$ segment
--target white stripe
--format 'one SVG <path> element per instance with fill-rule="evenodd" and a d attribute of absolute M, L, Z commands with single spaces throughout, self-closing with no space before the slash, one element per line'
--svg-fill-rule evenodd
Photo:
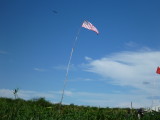
<path fill-rule="evenodd" d="M 86 21 L 84 21 L 82 25 L 82 27 L 86 28 L 87 29 L 91 30 L 97 33 L 98 34 L 99 33 L 96 27 L 93 26 L 90 22 Z"/>

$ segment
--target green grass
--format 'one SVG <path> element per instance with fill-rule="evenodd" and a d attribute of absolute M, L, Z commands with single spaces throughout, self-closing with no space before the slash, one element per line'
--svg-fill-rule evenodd
<path fill-rule="evenodd" d="M 137 120 L 137 115 L 136 110 L 132 110 L 132 113 L 128 114 L 129 108 L 101 108 L 85 106 L 77 106 L 72 104 L 70 105 L 62 105 L 61 108 L 60 112 L 59 110 L 59 104 L 53 104 L 47 101 L 43 98 L 36 99 L 27 101 L 22 99 L 14 99 L 4 98 L 0 98 L 0 120 Z M 145 113 L 143 118 L 141 119 L 144 120 L 159 120 L 160 116 L 160 113 L 153 112 L 155 113 Z"/>

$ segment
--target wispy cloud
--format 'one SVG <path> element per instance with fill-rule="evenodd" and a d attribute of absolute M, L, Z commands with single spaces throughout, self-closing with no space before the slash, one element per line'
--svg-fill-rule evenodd
<path fill-rule="evenodd" d="M 35 71 L 43 72 L 47 70 L 46 69 L 40 68 L 34 68 Z"/>
<path fill-rule="evenodd" d="M 91 58 L 86 56 L 85 59 L 86 60 L 90 61 L 91 60 L 93 59 Z"/>
<path fill-rule="evenodd" d="M 60 100 L 60 97 L 62 93 L 62 91 L 49 91 L 45 92 L 39 91 L 23 90 L 19 90 L 18 95 L 19 98 L 22 98 L 28 100 L 28 99 L 39 98 L 43 97 L 47 99 L 52 99 L 53 101 L 60 102 L 55 100 Z M 14 98 L 13 90 L 9 89 L 0 89 L 0 97 L 3 97 Z M 70 97 L 74 94 L 73 93 L 72 91 L 67 91 L 66 89 L 65 94 L 66 97 Z"/>
<path fill-rule="evenodd" d="M 35 91 L 23 90 L 19 90 L 18 95 L 18 97 L 25 99 L 29 99 L 36 98 L 44 97 L 50 99 L 54 99 L 55 97 L 53 93 L 51 92 L 39 92 Z M 0 96 L 3 97 L 14 98 L 13 91 L 14 90 L 6 89 L 0 89 Z"/>
<path fill-rule="evenodd" d="M 130 41 L 124 44 L 128 47 L 137 47 L 138 45 L 138 44 L 132 41 Z"/>
<path fill-rule="evenodd" d="M 66 70 L 67 68 L 67 66 L 61 65 L 57 66 L 52 67 L 57 70 Z"/>
<path fill-rule="evenodd" d="M 8 98 L 13 97 L 13 90 L 7 89 L 0 89 L 0 96 L 3 97 L 10 97 Z"/>
<path fill-rule="evenodd" d="M 52 67 L 57 70 L 64 70 L 64 72 L 67 68 L 68 67 L 64 65 L 60 65 L 58 66 L 57 66 Z M 70 70 L 76 70 L 77 69 L 75 65 L 74 64 L 70 64 L 69 69 Z"/>
<path fill-rule="evenodd" d="M 66 90 L 65 93 L 63 103 L 71 104 L 68 102 L 70 101 L 66 102 L 67 100 L 73 98 L 72 103 L 79 105 L 88 105 L 92 106 L 111 107 L 130 107 L 130 103 L 132 100 L 133 104 L 133 108 L 134 106 L 135 108 L 145 106 L 145 107 L 150 105 L 151 103 L 150 97 L 149 97 L 145 95 L 135 94 L 137 95 L 130 94 L 120 93 L 122 94 L 116 93 L 113 94 L 109 93 L 100 93 L 76 91 L 72 91 Z M 62 91 L 52 91 L 42 92 L 26 90 L 19 90 L 18 95 L 19 98 L 22 98 L 28 100 L 28 99 L 39 98 L 43 97 L 50 101 L 58 103 L 60 100 L 60 96 L 61 98 Z M 14 98 L 13 91 L 14 90 L 6 89 L 0 89 L 0 97 L 3 97 Z M 144 99 L 145 98 L 147 99 Z"/>
<path fill-rule="evenodd" d="M 84 92 L 73 92 L 73 97 L 78 99 L 74 100 L 77 101 L 78 101 L 80 105 L 89 105 L 93 106 L 110 107 L 130 107 L 130 103 L 131 101 L 133 102 L 133 106 L 134 108 L 143 107 L 147 107 L 151 105 L 151 100 L 147 99 L 146 96 L 148 95 L 138 94 L 133 94 L 117 93 L 112 94 L 110 93 L 100 93 Z"/>
<path fill-rule="evenodd" d="M 69 80 L 71 82 L 90 82 L 97 81 L 99 80 L 88 78 L 78 78 Z"/>
<path fill-rule="evenodd" d="M 155 99 L 159 100 L 160 98 L 160 96 L 151 96 L 146 98 L 151 99 Z"/>
<path fill-rule="evenodd" d="M 1 50 L 0 49 L 0 54 L 7 54 L 9 52 Z"/>
<path fill-rule="evenodd" d="M 71 91 L 65 90 L 64 93 L 65 96 L 72 96 L 73 94 L 73 92 Z M 62 93 L 62 91 L 50 91 L 53 93 L 57 95 L 61 95 Z"/>
<path fill-rule="evenodd" d="M 87 62 L 89 63 L 85 65 L 86 69 L 84 70 L 86 71 L 98 74 L 102 76 L 108 80 L 112 80 L 110 84 L 114 84 L 122 86 L 131 86 L 149 92 L 153 91 L 157 92 L 160 90 L 155 90 L 154 86 L 154 80 L 157 80 L 159 76 L 158 77 L 155 73 L 157 66 L 159 66 L 160 65 L 159 60 L 160 62 L 160 51 L 141 51 L 137 52 L 123 52 L 115 53 L 109 56 L 107 56 L 103 58 L 90 61 Z"/>

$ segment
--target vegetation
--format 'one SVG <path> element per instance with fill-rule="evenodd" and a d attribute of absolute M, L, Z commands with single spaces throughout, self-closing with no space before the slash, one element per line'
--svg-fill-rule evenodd
<path fill-rule="evenodd" d="M 22 99 L 14 99 L 4 98 L 0 98 L 0 120 L 137 120 L 137 114 L 136 110 L 129 111 L 131 110 L 128 108 L 101 108 L 85 106 L 77 106 L 73 104 L 69 105 L 63 105 L 61 106 L 61 110 L 59 110 L 59 104 L 53 104 L 47 101 L 43 98 L 35 99 L 26 101 Z M 145 113 L 142 119 L 140 120 L 159 120 L 160 116 L 160 113 L 153 112 L 151 113 Z"/>

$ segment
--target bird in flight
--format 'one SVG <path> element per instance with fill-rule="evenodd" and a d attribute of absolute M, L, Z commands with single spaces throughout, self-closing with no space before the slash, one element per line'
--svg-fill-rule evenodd
<path fill-rule="evenodd" d="M 51 11 L 55 14 L 57 14 L 59 13 L 55 10 L 53 10 Z"/>

